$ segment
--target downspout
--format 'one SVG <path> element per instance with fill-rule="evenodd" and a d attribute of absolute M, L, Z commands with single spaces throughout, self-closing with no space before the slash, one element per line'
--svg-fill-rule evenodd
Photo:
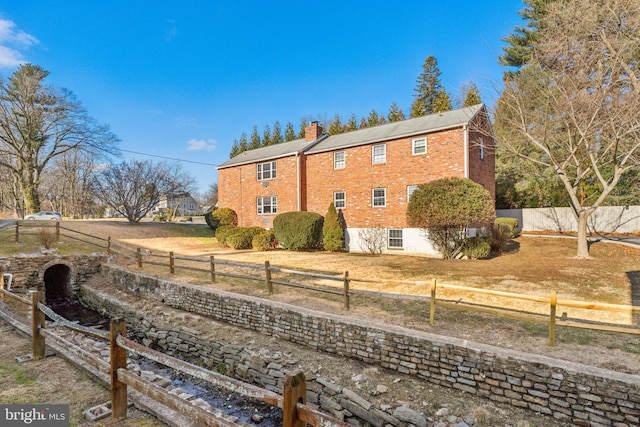
<path fill-rule="evenodd" d="M 300 181 L 301 177 L 301 172 L 300 161 L 301 161 L 299 152 L 296 152 L 296 172 L 297 202 L 297 211 L 301 211 L 301 185 Z"/>
<path fill-rule="evenodd" d="M 463 126 L 464 140 L 464 178 L 469 178 L 469 137 L 468 132 L 469 132 L 467 123 Z"/>

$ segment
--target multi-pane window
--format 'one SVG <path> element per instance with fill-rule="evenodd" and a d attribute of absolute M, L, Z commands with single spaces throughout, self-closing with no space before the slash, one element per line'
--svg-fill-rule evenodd
<path fill-rule="evenodd" d="M 386 189 L 384 188 L 376 188 L 372 190 L 372 203 L 373 207 L 385 207 L 386 205 Z"/>
<path fill-rule="evenodd" d="M 345 157 L 345 153 L 346 152 L 343 151 L 339 152 L 335 152 L 334 155 L 334 169 L 344 169 L 346 165 Z"/>
<path fill-rule="evenodd" d="M 426 139 L 424 136 L 423 138 L 419 138 L 415 139 L 412 140 L 412 154 L 414 155 L 418 155 L 425 154 L 426 152 Z"/>
<path fill-rule="evenodd" d="M 417 185 L 410 185 L 408 186 L 407 187 L 407 202 L 409 202 L 412 194 L 418 187 Z"/>
<path fill-rule="evenodd" d="M 388 232 L 388 239 L 387 243 L 389 248 L 403 248 L 403 230 L 401 229 L 389 229 Z"/>
<path fill-rule="evenodd" d="M 334 192 L 334 205 L 336 209 L 342 209 L 346 207 L 346 192 L 344 191 L 336 191 L 338 192 Z"/>
<path fill-rule="evenodd" d="M 257 197 L 257 214 L 277 214 L 277 200 L 276 196 L 268 196 L 266 197 Z"/>
<path fill-rule="evenodd" d="M 386 163 L 386 147 L 385 143 L 380 145 L 376 145 L 372 147 L 372 164 L 381 164 Z"/>
<path fill-rule="evenodd" d="M 276 160 L 271 162 L 261 163 L 257 165 L 257 180 L 265 180 L 272 179 L 276 178 Z"/>

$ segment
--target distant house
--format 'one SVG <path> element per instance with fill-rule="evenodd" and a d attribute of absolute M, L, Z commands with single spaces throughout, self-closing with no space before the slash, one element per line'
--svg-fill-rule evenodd
<path fill-rule="evenodd" d="M 153 213 L 157 213 L 159 210 L 168 208 L 175 209 L 175 216 L 190 216 L 202 214 L 202 211 L 195 199 L 188 193 L 179 193 L 181 194 L 169 195 L 162 195 L 159 202 L 153 209 Z"/>
<path fill-rule="evenodd" d="M 314 122 L 304 130 L 306 138 L 244 152 L 218 167 L 219 206 L 232 208 L 237 212 L 239 226 L 260 226 L 271 229 L 273 218 L 279 213 L 293 211 L 311 211 L 324 215 L 332 201 L 342 214 L 347 228 L 347 250 L 364 251 L 362 239 L 365 231 L 375 229 L 384 231 L 386 252 L 436 254 L 419 229 L 407 228 L 406 211 L 409 198 L 417 185 L 444 177 L 469 178 L 481 184 L 495 197 L 495 171 L 494 140 L 485 105 L 480 105 L 330 136 L 323 133 L 318 123 Z"/>

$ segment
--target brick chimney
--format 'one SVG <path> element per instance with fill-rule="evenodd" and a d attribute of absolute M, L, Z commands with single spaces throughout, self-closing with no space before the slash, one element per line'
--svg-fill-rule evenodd
<path fill-rule="evenodd" d="M 314 141 L 320 137 L 322 135 L 323 131 L 322 127 L 321 127 L 317 121 L 312 121 L 305 129 L 305 141 Z"/>

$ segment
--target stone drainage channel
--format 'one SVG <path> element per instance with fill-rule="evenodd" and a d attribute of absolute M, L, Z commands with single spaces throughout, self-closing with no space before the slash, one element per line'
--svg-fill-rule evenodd
<path fill-rule="evenodd" d="M 134 354 L 129 356 L 127 360 L 127 368 L 139 375 L 144 379 L 164 388 L 173 394 L 205 409 L 214 408 L 236 418 L 245 423 L 251 423 L 266 426 L 282 426 L 282 412 L 280 408 L 222 389 L 217 388 L 207 383 L 193 381 L 170 368 L 138 356 Z M 72 322 L 76 322 L 81 325 L 104 330 L 108 330 L 110 320 L 76 302 L 72 302 L 64 298 L 60 298 L 52 301 L 48 301 L 48 306 L 58 314 Z M 60 328 L 57 333 L 108 362 L 110 355 L 109 346 L 107 342 L 92 338 L 72 331 L 66 328 Z M 93 421 L 110 415 L 108 405 L 100 405 L 85 411 L 85 415 Z"/>

